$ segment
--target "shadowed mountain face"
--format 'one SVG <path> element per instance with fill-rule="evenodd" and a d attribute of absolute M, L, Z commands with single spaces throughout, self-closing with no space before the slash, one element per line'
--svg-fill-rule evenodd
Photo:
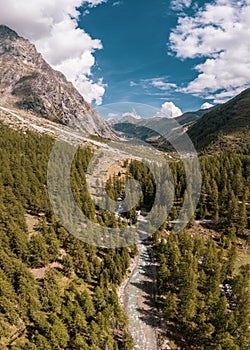
<path fill-rule="evenodd" d="M 13 107 L 25 110 L 29 110 L 35 115 L 66 125 L 72 126 L 88 134 L 95 134 L 107 138 L 112 137 L 112 133 L 109 128 L 96 110 L 88 103 L 65 77 L 63 74 L 51 68 L 37 51 L 34 45 L 7 27 L 0 25 L 0 103 L 8 107 Z"/>
<path fill-rule="evenodd" d="M 250 112 L 250 89 L 247 89 L 226 103 L 219 106 L 206 114 L 189 129 L 188 133 L 194 144 L 197 149 L 200 150 L 219 142 L 223 142 L 224 146 L 231 147 L 243 145 L 246 140 L 249 140 Z M 238 143 L 240 138 L 242 142 Z"/>
<path fill-rule="evenodd" d="M 176 118 L 176 120 L 179 124 L 184 125 L 192 125 L 200 119 L 206 114 L 208 113 L 216 107 L 212 107 L 208 109 L 203 109 L 193 112 L 187 112 L 180 116 Z"/>

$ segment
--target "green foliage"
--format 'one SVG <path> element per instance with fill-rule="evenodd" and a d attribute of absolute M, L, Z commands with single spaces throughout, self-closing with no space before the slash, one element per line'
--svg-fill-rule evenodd
<path fill-rule="evenodd" d="M 250 200 L 248 189 L 250 185 L 250 155 L 233 154 L 229 154 L 218 155 L 207 157 L 200 157 L 200 161 L 202 176 L 202 184 L 200 197 L 198 205 L 192 217 L 192 201 L 190 200 L 189 210 L 190 226 L 194 225 L 194 220 L 202 220 L 206 219 L 211 220 L 216 224 L 226 220 L 227 227 L 235 228 L 238 235 L 244 235 L 245 230 L 249 227 L 248 217 L 250 216 L 250 208 L 247 204 Z M 161 195 L 160 202 L 156 201 L 153 175 L 146 165 L 138 161 L 132 161 L 129 167 L 130 174 L 142 185 L 143 196 L 135 209 L 149 210 L 153 207 L 154 224 L 156 224 L 164 214 L 172 208 L 171 212 L 169 216 L 169 222 L 178 218 L 184 199 L 187 194 L 185 171 L 182 162 L 172 162 L 169 164 L 173 177 L 173 184 L 166 169 L 156 167 L 154 173 L 158 181 L 158 191 L 161 190 Z M 174 198 L 170 198 L 170 194 L 174 187 Z M 162 203 L 166 206 L 162 208 Z"/>
<path fill-rule="evenodd" d="M 0 151 L 1 170 L 0 179 L 0 346 L 12 349 L 133 349 L 133 343 L 126 331 L 127 319 L 117 300 L 116 289 L 123 279 L 132 257 L 137 253 L 137 247 L 117 249 L 97 249 L 78 240 L 68 233 L 57 221 L 50 206 L 46 185 L 48 160 L 53 141 L 47 136 L 39 136 L 29 132 L 25 135 L 1 125 Z M 157 274 L 158 304 L 162 311 L 169 336 L 179 340 L 181 348 L 236 350 L 245 350 L 249 348 L 249 283 L 249 267 L 244 267 L 234 276 L 234 265 L 237 257 L 236 250 L 237 237 L 247 238 L 249 210 L 250 160 L 249 155 L 226 154 L 200 158 L 203 178 L 200 201 L 190 225 L 194 224 L 194 219 L 208 219 L 218 226 L 222 225 L 221 238 L 217 241 L 191 236 L 185 232 L 174 234 L 163 240 L 158 231 L 153 237 L 153 254 L 158 264 Z M 137 219 L 136 209 L 151 210 L 154 204 L 154 221 L 156 226 L 167 210 L 160 203 L 169 203 L 169 212 L 174 200 L 174 205 L 163 228 L 171 229 L 171 221 L 177 219 L 185 196 L 186 188 L 184 167 L 181 161 L 170 163 L 174 181 L 173 185 L 167 169 L 155 168 L 156 180 L 147 165 L 134 160 L 128 164 L 129 176 L 135 178 L 141 185 L 142 195 L 138 204 L 124 215 L 128 222 L 117 221 L 115 216 L 95 206 L 87 190 L 85 172 L 92 155 L 90 148 L 80 148 L 72 165 L 71 180 L 72 190 L 79 207 L 93 222 L 112 227 L 135 223 Z M 116 199 L 124 190 L 124 179 L 114 175 L 108 180 L 106 189 L 111 198 Z M 25 217 L 26 212 L 39 222 L 30 233 Z M 154 203 L 157 180 L 161 185 L 161 197 Z M 174 198 L 170 196 L 174 184 Z"/>
<path fill-rule="evenodd" d="M 221 255 L 221 248 L 211 239 L 206 240 L 196 236 L 191 237 L 187 231 L 178 233 L 170 233 L 167 241 L 157 238 L 153 243 L 153 254 L 159 266 L 157 270 L 157 287 L 158 293 L 157 300 L 158 306 L 163 313 L 166 324 L 167 336 L 183 349 L 226 349 L 238 349 L 245 350 L 249 349 L 250 339 L 249 322 L 250 318 L 249 291 L 250 265 L 244 266 L 238 275 L 233 275 L 232 269 L 228 269 L 228 263 L 234 264 L 236 256 L 231 247 Z M 182 334 L 182 339 L 177 335 Z"/>
<path fill-rule="evenodd" d="M 106 250 L 87 245 L 67 233 L 54 217 L 46 187 L 48 158 L 54 141 L 47 136 L 41 136 L 29 132 L 25 134 L 14 131 L 0 124 L 1 133 L 0 146 L 0 160 L 1 164 L 0 179 L 0 348 L 45 350 L 64 349 L 104 349 L 107 343 L 109 349 L 132 349 L 131 339 L 127 335 L 126 328 L 127 324 L 126 317 L 117 300 L 116 287 L 122 280 L 130 261 L 130 254 L 134 253 L 128 249 Z M 71 184 L 76 200 L 86 215 L 94 221 L 99 214 L 87 191 L 85 173 L 92 154 L 89 148 L 78 149 L 72 167 Z M 35 218 L 38 223 L 30 232 L 26 220 L 26 213 Z"/>

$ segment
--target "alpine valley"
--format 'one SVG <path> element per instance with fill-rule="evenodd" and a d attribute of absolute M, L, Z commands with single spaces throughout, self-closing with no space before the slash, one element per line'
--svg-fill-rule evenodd
<path fill-rule="evenodd" d="M 250 88 L 227 102 L 207 110 L 187 113 L 178 118 L 180 135 L 187 133 L 198 152 L 202 181 L 197 208 L 190 205 L 186 213 L 190 219 L 185 228 L 178 232 L 174 229 L 186 199 L 189 195 L 189 187 L 186 183 L 185 167 L 190 158 L 176 157 L 176 151 L 155 130 L 165 130 L 168 126 L 167 118 L 136 119 L 131 116 L 106 123 L 96 109 L 84 99 L 63 74 L 52 69 L 31 43 L 6 26 L 0 25 L 0 295 L 0 350 L 131 350 L 135 349 L 152 350 L 248 350 L 250 346 L 250 156 Z M 157 179 L 163 177 L 161 199 L 167 203 L 174 184 L 173 202 L 166 219 L 150 237 L 131 246 L 107 248 L 86 243 L 67 231 L 52 209 L 47 182 L 47 172 L 51 151 L 58 136 L 66 142 L 82 140 L 71 165 L 70 179 L 72 192 L 80 210 L 94 224 L 115 229 L 128 228 L 132 230 L 138 223 L 145 223 L 149 211 L 157 223 L 166 213 L 156 199 Z M 155 147 L 147 159 L 133 158 L 123 159 L 123 147 L 130 139 L 139 139 Z M 88 184 L 89 166 L 96 150 L 108 154 L 113 163 L 102 178 L 102 172 Z M 103 181 L 109 197 L 118 203 L 118 210 L 114 212 L 104 209 L 92 199 L 89 188 L 99 188 Z M 141 193 L 138 202 L 128 209 L 121 208 L 126 195 L 127 181 L 133 179 L 140 183 Z M 155 164 L 154 175 L 150 165 L 156 153 L 168 161 L 165 169 Z M 95 167 L 101 170 L 105 165 L 97 161 Z M 162 176 L 166 169 L 171 171 L 171 177 Z M 67 154 L 61 153 L 62 165 Z M 62 204 L 67 214 L 67 202 Z"/>

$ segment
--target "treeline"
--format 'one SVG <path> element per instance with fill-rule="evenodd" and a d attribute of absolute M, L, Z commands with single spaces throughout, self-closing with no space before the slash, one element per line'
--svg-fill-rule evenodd
<path fill-rule="evenodd" d="M 133 349 L 132 339 L 127 332 L 127 319 L 123 309 L 119 306 L 116 289 L 121 282 L 129 265 L 131 257 L 136 252 L 136 248 L 103 249 L 83 243 L 67 233 L 54 216 L 49 200 L 46 185 L 48 159 L 54 141 L 48 136 L 42 136 L 29 132 L 24 133 L 11 130 L 7 126 L 0 125 L 1 130 L 0 149 L 1 170 L 0 175 L 0 349 L 38 349 L 44 350 L 57 349 Z M 72 166 L 72 189 L 77 200 L 86 214 L 92 216 L 108 225 L 110 218 L 97 212 L 87 192 L 84 172 L 92 155 L 89 147 L 78 151 Z M 31 232 L 27 226 L 27 213 L 38 221 Z"/>

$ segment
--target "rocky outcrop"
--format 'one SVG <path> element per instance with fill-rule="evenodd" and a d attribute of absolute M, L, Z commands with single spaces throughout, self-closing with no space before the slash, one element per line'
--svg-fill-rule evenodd
<path fill-rule="evenodd" d="M 69 83 L 63 74 L 51 68 L 49 65 L 37 51 L 34 45 L 27 40 L 21 37 L 15 32 L 9 28 L 1 25 L 0 28 L 0 103 L 9 106 L 25 110 L 29 110 L 36 115 L 66 125 L 74 127 L 88 134 L 93 134 L 108 138 L 112 137 L 112 133 L 95 108 L 85 100 L 70 82 Z"/>

